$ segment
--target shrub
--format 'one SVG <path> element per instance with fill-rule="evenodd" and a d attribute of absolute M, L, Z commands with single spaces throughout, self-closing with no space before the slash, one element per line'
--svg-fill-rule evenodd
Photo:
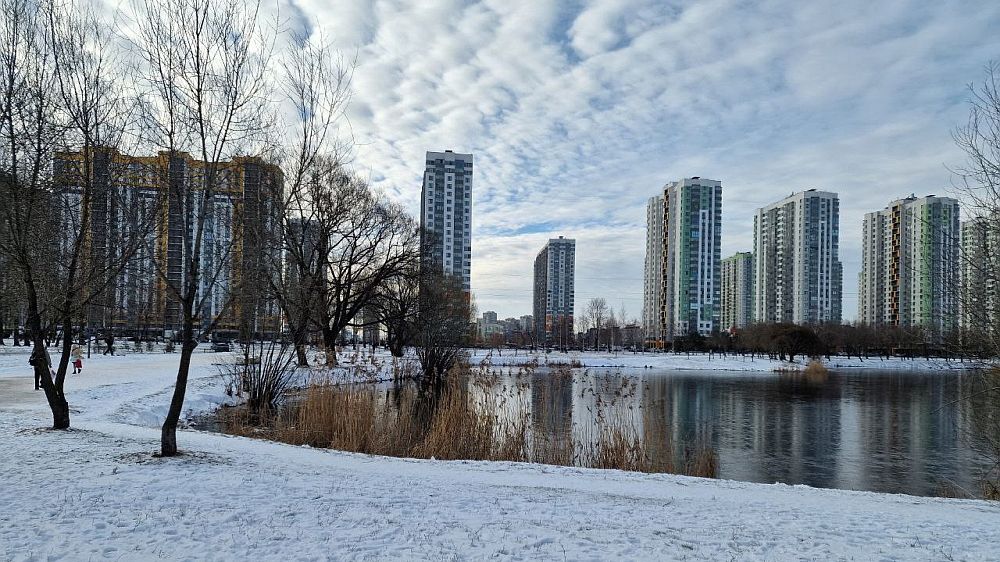
<path fill-rule="evenodd" d="M 245 397 L 248 409 L 255 415 L 275 407 L 291 383 L 295 368 L 293 363 L 295 358 L 292 347 L 287 343 L 271 342 L 250 342 L 242 345 L 243 354 L 236 361 L 220 366 L 222 373 L 228 380 L 228 386 L 236 396 Z"/>
<path fill-rule="evenodd" d="M 802 373 L 809 382 L 818 383 L 824 382 L 828 379 L 829 373 L 828 369 L 823 364 L 820 360 L 813 359 L 806 367 Z"/>

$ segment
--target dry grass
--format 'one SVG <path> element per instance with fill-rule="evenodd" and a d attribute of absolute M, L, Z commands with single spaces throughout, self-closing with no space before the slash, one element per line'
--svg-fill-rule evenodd
<path fill-rule="evenodd" d="M 773 370 L 783 376 L 787 376 L 815 384 L 823 384 L 829 379 L 829 371 L 821 361 L 817 359 L 812 359 L 803 369 L 797 366 L 785 367 L 778 367 Z"/>
<path fill-rule="evenodd" d="M 572 359 L 568 361 L 559 359 L 555 359 L 553 360 L 547 360 L 545 364 L 548 367 L 573 368 L 582 368 L 583 364 L 577 359 Z"/>
<path fill-rule="evenodd" d="M 709 447 L 700 447 L 691 453 L 686 460 L 684 475 L 714 478 L 718 476 L 719 461 L 717 453 Z"/>
<path fill-rule="evenodd" d="M 585 428 L 574 427 L 562 434 L 536 430 L 524 400 L 543 401 L 548 397 L 530 391 L 530 369 L 502 372 L 482 366 L 473 373 L 452 373 L 441 392 L 433 397 L 421 393 L 413 384 L 382 391 L 370 385 L 339 386 L 324 384 L 311 386 L 263 427 L 243 411 L 231 410 L 221 416 L 226 432 L 292 443 L 363 453 L 412 458 L 530 462 L 559 465 L 717 477 L 718 471 L 717 455 L 706 446 L 678 453 L 666 439 L 665 420 L 642 424 L 617 405 L 628 401 L 612 399 L 610 404 L 596 398 L 596 423 Z M 555 369 L 548 376 L 556 382 L 573 377 L 569 368 Z M 612 396 L 623 397 L 636 390 L 625 383 L 610 390 Z"/>
<path fill-rule="evenodd" d="M 985 499 L 1000 500 L 1000 410 L 997 406 L 1000 402 L 1000 366 L 983 370 L 967 388 L 963 397 L 970 406 L 970 418 L 972 422 L 972 430 L 968 438 L 975 449 L 992 463 L 981 477 L 981 491 Z"/>
<path fill-rule="evenodd" d="M 829 371 L 823 364 L 821 361 L 814 359 L 807 365 L 803 371 L 803 375 L 809 382 L 818 383 L 826 382 L 829 376 Z"/>
<path fill-rule="evenodd" d="M 984 499 L 995 501 L 1000 501 L 1000 486 L 997 481 L 989 480 L 988 479 L 983 481 L 982 486 Z"/>

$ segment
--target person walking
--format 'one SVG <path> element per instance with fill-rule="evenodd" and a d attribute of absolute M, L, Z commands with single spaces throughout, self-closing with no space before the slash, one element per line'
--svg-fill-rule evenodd
<path fill-rule="evenodd" d="M 43 347 L 41 351 L 37 350 L 33 350 L 28 362 L 34 368 L 35 382 L 35 390 L 41 390 L 41 377 L 40 373 L 45 373 L 51 375 L 52 371 L 51 369 L 52 361 L 48 350 Z M 45 368 L 43 369 L 39 369 L 40 366 Z"/>
<path fill-rule="evenodd" d="M 73 362 L 73 374 L 77 374 L 82 372 L 82 349 L 79 344 L 75 344 L 71 351 L 71 358 Z"/>
<path fill-rule="evenodd" d="M 108 332 L 105 337 L 104 340 L 106 344 L 106 349 L 102 355 L 106 355 L 110 354 L 110 355 L 114 356 L 114 337 L 112 333 Z"/>

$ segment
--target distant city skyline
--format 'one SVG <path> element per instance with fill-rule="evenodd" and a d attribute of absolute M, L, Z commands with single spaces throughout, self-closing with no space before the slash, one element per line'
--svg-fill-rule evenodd
<path fill-rule="evenodd" d="M 751 4 L 731 0 L 682 6 L 652 0 L 568 4 L 541 1 L 528 4 L 472 2 L 460 5 L 432 0 L 389 8 L 368 1 L 347 1 L 335 12 L 316 0 L 300 0 L 287 6 L 288 23 L 307 34 L 322 32 L 357 63 L 349 112 L 351 137 L 357 141 L 352 167 L 418 216 L 423 152 L 447 148 L 477 156 L 471 283 L 479 308 L 516 316 L 531 312 L 532 276 L 522 275 L 546 240 L 557 233 L 577 239 L 581 246 L 577 261 L 577 307 L 596 296 L 638 318 L 642 315 L 645 200 L 671 178 L 697 176 L 717 178 L 726 185 L 722 232 L 722 255 L 751 250 L 753 212 L 794 190 L 812 187 L 839 192 L 845 321 L 856 319 L 863 214 L 911 193 L 947 195 L 953 178 L 947 167 L 963 162 L 949 132 L 968 117 L 966 84 L 982 79 L 985 64 L 1000 53 L 1000 3 L 980 1 L 956 9 L 952 3 L 790 2 Z"/>

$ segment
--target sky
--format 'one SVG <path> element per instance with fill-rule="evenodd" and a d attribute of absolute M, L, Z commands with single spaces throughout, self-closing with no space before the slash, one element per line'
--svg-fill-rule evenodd
<path fill-rule="evenodd" d="M 968 84 L 982 79 L 987 62 L 1000 59 L 1000 1 L 877 0 L 795 1 L 703 0 L 695 2 L 624 0 L 576 2 L 502 0 L 454 1 L 282 0 L 280 8 L 290 25 L 328 39 L 345 54 L 358 58 L 348 119 L 356 145 L 354 167 L 418 216 L 424 152 L 450 150 L 474 154 L 472 287 L 480 311 L 494 310 L 501 318 L 531 313 L 533 259 L 548 239 L 562 235 L 576 239 L 576 310 L 580 314 L 591 297 L 603 297 L 617 310 L 624 306 L 629 319 L 641 317 L 646 201 L 668 182 L 697 175 L 723 183 L 722 256 L 752 249 L 753 211 L 809 187 L 839 193 L 845 321 L 856 317 L 862 215 L 912 193 L 949 195 L 956 178 L 950 170 L 964 161 L 950 133 L 968 117 Z"/>

